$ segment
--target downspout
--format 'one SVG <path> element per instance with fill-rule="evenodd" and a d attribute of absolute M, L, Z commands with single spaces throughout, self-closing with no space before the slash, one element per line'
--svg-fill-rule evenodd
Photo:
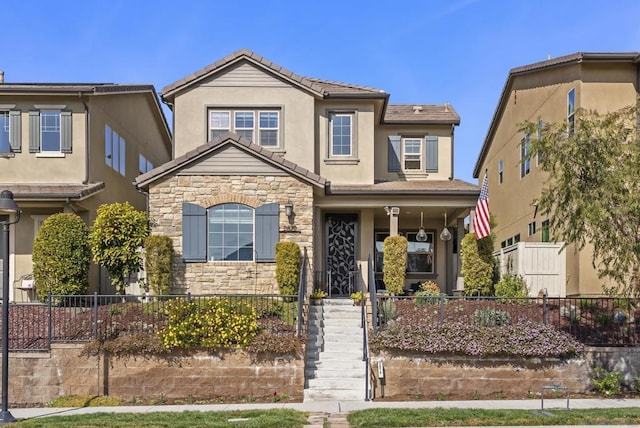
<path fill-rule="evenodd" d="M 451 170 L 450 168 L 451 173 L 449 179 L 449 180 L 453 180 L 455 176 L 454 171 L 454 151 L 455 153 L 454 146 L 454 132 L 455 126 L 453 123 L 451 126 Z"/>
<path fill-rule="evenodd" d="M 88 107 L 83 97 L 82 92 L 78 93 L 79 98 L 82 103 L 84 107 L 85 121 L 85 169 L 84 180 L 81 182 L 84 184 L 89 184 L 89 167 L 90 153 L 89 130 L 89 126 L 90 124 Z"/>

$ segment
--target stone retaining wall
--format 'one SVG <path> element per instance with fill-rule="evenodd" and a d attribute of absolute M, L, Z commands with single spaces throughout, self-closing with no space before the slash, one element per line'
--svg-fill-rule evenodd
<path fill-rule="evenodd" d="M 212 399 L 222 397 L 233 399 L 272 397 L 276 395 L 287 395 L 293 400 L 301 401 L 304 387 L 304 360 L 281 357 L 266 361 L 253 361 L 243 353 L 232 353 L 216 356 L 201 353 L 191 357 L 115 359 L 106 361 L 102 358 L 80 356 L 83 345 L 53 345 L 50 353 L 11 353 L 9 360 L 9 402 L 20 404 L 43 404 L 63 395 L 83 395 L 87 396 L 110 395 L 126 399 L 163 396 L 170 398 Z"/>

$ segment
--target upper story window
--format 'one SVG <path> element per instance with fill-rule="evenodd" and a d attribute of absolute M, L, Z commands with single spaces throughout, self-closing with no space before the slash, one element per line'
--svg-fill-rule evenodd
<path fill-rule="evenodd" d="M 29 151 L 32 153 L 39 153 L 44 156 L 62 156 L 66 153 L 72 153 L 72 113 L 61 109 L 65 106 L 36 106 L 37 110 L 33 110 L 29 112 Z"/>
<path fill-rule="evenodd" d="M 243 109 L 241 110 L 210 110 L 209 115 L 209 133 L 210 139 L 214 139 L 220 136 L 226 132 L 235 132 L 241 137 L 261 146 L 272 148 L 276 148 L 281 147 L 280 136 L 280 110 L 247 110 Z"/>
<path fill-rule="evenodd" d="M 239 204 L 230 203 L 211 207 L 208 211 L 208 260 L 213 261 L 252 261 L 254 256 L 254 210 L 250 207 Z"/>
<path fill-rule="evenodd" d="M 499 184 L 503 183 L 503 180 L 504 164 L 502 159 L 498 161 L 498 178 Z"/>
<path fill-rule="evenodd" d="M 353 150 L 352 144 L 353 140 L 352 130 L 353 130 L 353 113 L 332 113 L 330 119 L 330 156 L 352 156 Z"/>
<path fill-rule="evenodd" d="M 405 138 L 403 141 L 403 166 L 404 170 L 413 170 L 422 171 L 422 150 L 423 140 L 420 138 Z"/>
<path fill-rule="evenodd" d="M 143 174 L 153 169 L 153 165 L 144 155 L 140 154 L 139 157 L 139 174 Z"/>
<path fill-rule="evenodd" d="M 126 143 L 125 139 L 109 126 L 105 124 L 105 163 L 123 176 L 125 175 L 126 155 Z"/>
<path fill-rule="evenodd" d="M 11 151 L 10 140 L 10 126 L 9 111 L 0 111 L 0 153 L 7 153 Z"/>
<path fill-rule="evenodd" d="M 536 222 L 534 221 L 528 224 L 528 236 L 531 236 L 535 234 L 536 232 Z"/>
<path fill-rule="evenodd" d="M 567 95 L 567 113 L 568 133 L 570 137 L 574 134 L 575 126 L 575 88 L 572 88 Z"/>
<path fill-rule="evenodd" d="M 549 237 L 550 239 L 549 232 L 549 219 L 542 221 L 541 228 L 541 242 L 549 242 Z"/>
<path fill-rule="evenodd" d="M 530 163 L 531 163 L 529 155 L 530 149 L 530 135 L 528 134 L 522 138 L 520 146 L 521 162 L 520 165 L 521 169 L 520 174 L 521 178 L 523 178 L 530 173 Z"/>

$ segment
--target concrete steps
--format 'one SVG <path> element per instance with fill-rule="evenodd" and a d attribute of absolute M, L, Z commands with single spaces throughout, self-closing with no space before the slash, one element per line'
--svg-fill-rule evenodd
<path fill-rule="evenodd" d="M 361 307 L 353 306 L 350 299 L 323 299 L 322 305 L 310 307 L 305 362 L 305 385 L 304 402 L 337 400 L 346 401 L 360 401 L 365 399 L 365 363 L 362 359 L 363 353 L 361 318 Z"/>

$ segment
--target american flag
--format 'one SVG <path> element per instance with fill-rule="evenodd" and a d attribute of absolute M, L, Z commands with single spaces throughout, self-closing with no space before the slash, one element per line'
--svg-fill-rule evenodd
<path fill-rule="evenodd" d="M 489 207 L 488 184 L 488 178 L 486 170 L 478 201 L 477 201 L 473 223 L 476 239 L 482 239 L 490 234 L 490 218 Z"/>

